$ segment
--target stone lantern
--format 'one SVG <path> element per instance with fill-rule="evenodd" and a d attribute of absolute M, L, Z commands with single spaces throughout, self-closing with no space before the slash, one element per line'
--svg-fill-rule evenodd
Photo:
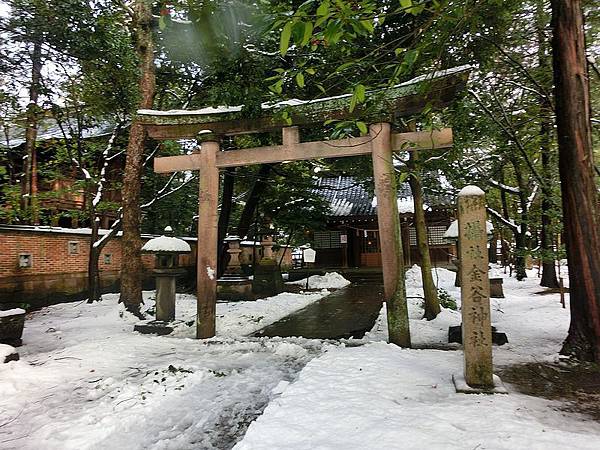
<path fill-rule="evenodd" d="M 171 332 L 172 328 L 165 325 L 175 320 L 175 315 L 176 279 L 185 274 L 185 269 L 180 268 L 178 264 L 178 258 L 180 254 L 186 254 L 192 252 L 189 244 L 181 239 L 172 236 L 172 227 L 165 227 L 165 235 L 152 239 L 145 243 L 141 252 L 154 254 L 156 258 L 153 273 L 156 279 L 156 320 L 145 324 L 145 330 L 140 329 L 141 325 L 136 325 L 136 331 L 147 332 L 151 332 L 159 334 L 167 334 Z"/>
<path fill-rule="evenodd" d="M 282 292 L 284 288 L 282 274 L 278 262 L 274 256 L 272 248 L 274 244 L 272 226 L 268 225 L 264 230 L 258 233 L 261 238 L 261 244 L 263 248 L 263 256 L 258 264 L 254 264 L 254 274 L 252 290 L 254 294 L 260 297 L 277 295 Z"/>
<path fill-rule="evenodd" d="M 222 277 L 217 280 L 217 292 L 219 300 L 236 301 L 243 301 L 254 300 L 252 289 L 252 282 L 248 277 L 243 274 L 239 256 L 242 251 L 240 247 L 241 239 L 235 235 L 231 235 L 226 237 L 224 241 L 228 246 L 227 252 L 230 256 L 230 259 Z"/>

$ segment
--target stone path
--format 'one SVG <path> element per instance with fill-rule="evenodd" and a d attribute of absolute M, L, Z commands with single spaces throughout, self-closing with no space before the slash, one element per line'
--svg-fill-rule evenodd
<path fill-rule="evenodd" d="M 259 331 L 254 335 L 272 337 L 276 336 L 285 337 L 300 336 L 306 338 L 321 339 L 360 338 L 373 327 L 383 302 L 383 289 L 381 285 L 365 284 L 352 284 L 331 294 L 301 310 L 286 317 Z"/>

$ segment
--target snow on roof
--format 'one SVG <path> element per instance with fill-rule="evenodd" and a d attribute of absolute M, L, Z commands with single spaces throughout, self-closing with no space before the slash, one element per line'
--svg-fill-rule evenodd
<path fill-rule="evenodd" d="M 152 252 L 175 253 L 187 253 L 191 252 L 191 248 L 189 244 L 183 240 L 175 237 L 166 236 L 162 235 L 162 236 L 152 239 L 145 243 L 142 248 L 142 252 Z"/>
<path fill-rule="evenodd" d="M 141 109 L 137 111 L 137 115 L 166 116 L 196 116 L 220 114 L 235 113 L 242 111 L 243 106 L 219 106 L 217 107 L 208 107 L 195 110 L 172 110 L 164 111 L 148 109 Z M 462 65 L 453 68 L 429 73 L 417 77 L 407 81 L 390 87 L 389 89 L 394 89 L 419 83 L 424 81 L 470 70 L 474 67 L 470 65 Z M 342 98 L 349 98 L 354 94 L 343 94 L 339 95 L 311 100 L 290 99 L 274 103 L 263 103 L 260 107 L 264 110 L 271 110 L 286 106 L 297 106 L 309 104 L 314 104 Z"/>
<path fill-rule="evenodd" d="M 443 236 L 444 238 L 453 239 L 457 239 L 458 237 L 458 220 L 454 220 L 450 225 L 446 231 Z M 493 232 L 494 228 L 492 222 L 490 221 L 486 221 L 486 234 L 489 235 Z"/>
<path fill-rule="evenodd" d="M 62 125 L 62 129 L 58 122 L 52 116 L 41 120 L 38 124 L 38 133 L 36 139 L 39 142 L 54 139 L 61 139 L 73 137 L 73 130 L 77 130 L 78 125 L 75 118 L 67 120 Z M 110 135 L 113 131 L 116 125 L 114 121 L 106 120 L 100 120 L 88 126 L 82 130 L 82 138 L 86 139 Z M 24 144 L 26 127 L 21 124 L 17 123 L 8 128 L 8 142 L 4 135 L 0 141 L 0 147 L 14 148 Z"/>

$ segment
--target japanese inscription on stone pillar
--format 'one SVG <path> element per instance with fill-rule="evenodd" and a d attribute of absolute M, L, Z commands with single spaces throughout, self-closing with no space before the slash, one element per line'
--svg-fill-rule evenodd
<path fill-rule="evenodd" d="M 462 313 L 462 334 L 464 350 L 464 377 L 467 384 L 472 387 L 493 387 L 492 342 L 489 291 L 485 196 L 484 192 L 476 186 L 467 186 L 461 190 L 458 196 L 458 213 L 460 252 L 459 256 L 462 276 L 461 281 Z"/>

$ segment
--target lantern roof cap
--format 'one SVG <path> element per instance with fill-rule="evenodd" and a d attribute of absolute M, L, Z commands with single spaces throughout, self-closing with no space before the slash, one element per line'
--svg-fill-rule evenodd
<path fill-rule="evenodd" d="M 181 239 L 174 237 L 162 235 L 162 236 L 152 239 L 145 243 L 142 249 L 143 252 L 152 253 L 191 253 L 191 248 L 189 244 Z"/>

